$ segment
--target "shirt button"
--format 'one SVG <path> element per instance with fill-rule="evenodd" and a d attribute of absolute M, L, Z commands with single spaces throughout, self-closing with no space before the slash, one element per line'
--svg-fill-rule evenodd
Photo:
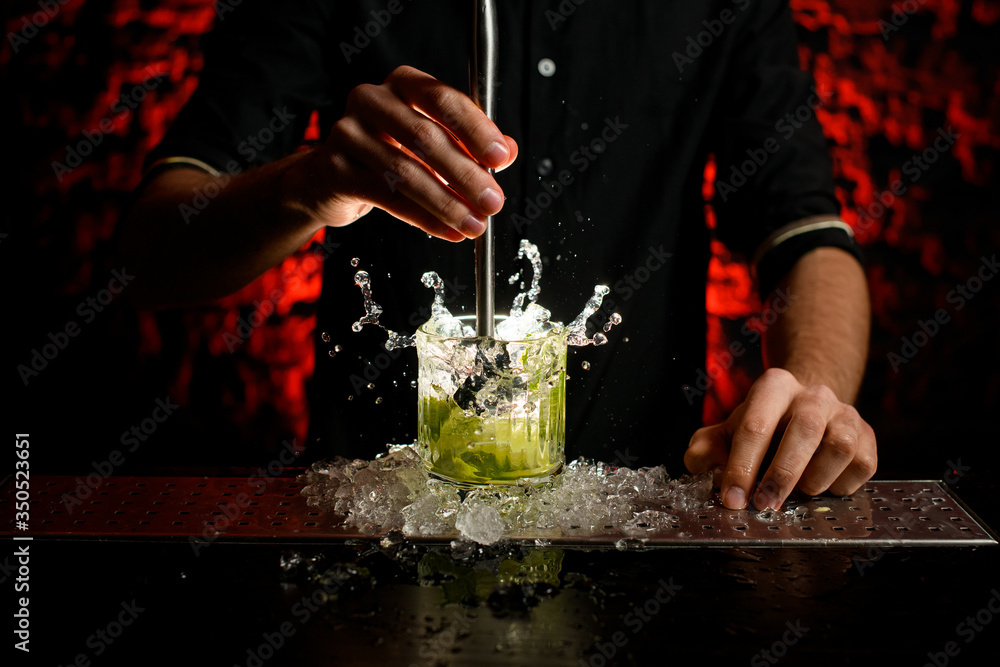
<path fill-rule="evenodd" d="M 542 158 L 537 164 L 537 170 L 540 176 L 547 176 L 552 173 L 553 167 L 553 163 L 551 159 L 547 158 Z"/>
<path fill-rule="evenodd" d="M 553 76 L 556 70 L 556 66 L 553 60 L 548 58 L 544 58 L 538 62 L 538 70 L 541 75 L 547 77 Z"/>

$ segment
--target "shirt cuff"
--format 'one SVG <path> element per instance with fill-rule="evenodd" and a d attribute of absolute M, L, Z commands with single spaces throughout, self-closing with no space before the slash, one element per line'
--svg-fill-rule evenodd
<path fill-rule="evenodd" d="M 857 259 L 859 263 L 863 263 L 863 255 L 850 226 L 837 217 L 831 216 L 812 216 L 792 223 L 775 231 L 759 246 L 753 258 L 752 265 L 757 277 L 760 296 L 764 300 L 772 292 L 802 256 L 819 247 L 838 247 L 849 253 Z"/>
<path fill-rule="evenodd" d="M 205 172 L 215 177 L 221 176 L 221 172 L 202 160 L 185 156 L 170 156 L 155 160 L 148 166 L 143 175 L 144 180 L 148 179 L 153 172 L 179 167 L 184 167 L 195 168 Z"/>

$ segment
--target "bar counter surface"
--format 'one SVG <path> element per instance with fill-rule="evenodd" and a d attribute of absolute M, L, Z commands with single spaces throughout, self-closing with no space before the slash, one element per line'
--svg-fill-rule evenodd
<path fill-rule="evenodd" d="M 159 475 L 108 478 L 79 504 L 62 495 L 77 485 L 73 476 L 36 476 L 31 479 L 31 523 L 27 531 L 13 530 L 13 477 L 0 488 L 7 537 L 33 537 L 7 543 L 30 548 L 30 654 L 14 651 L 14 664 L 67 665 L 166 664 L 221 665 L 657 665 L 691 661 L 725 665 L 973 665 L 992 664 L 1000 643 L 1000 553 L 991 529 L 1000 514 L 992 506 L 997 486 L 986 466 L 954 472 L 953 483 L 872 481 L 851 497 L 798 498 L 812 510 L 805 522 L 770 527 L 755 520 L 753 511 L 679 512 L 680 525 L 644 541 L 615 534 L 587 536 L 527 534 L 488 547 L 452 542 L 453 534 L 410 541 L 397 534 L 364 536 L 338 525 L 342 518 L 307 506 L 293 475 L 269 479 L 230 470 L 211 475 Z M 16 549 L 10 549 L 2 562 L 4 578 L 17 578 Z"/>

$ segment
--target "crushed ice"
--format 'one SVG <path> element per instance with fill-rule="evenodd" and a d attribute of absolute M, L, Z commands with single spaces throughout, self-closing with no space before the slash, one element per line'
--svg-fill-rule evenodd
<path fill-rule="evenodd" d="M 669 479 L 663 466 L 633 469 L 579 459 L 568 464 L 552 481 L 536 486 L 526 479 L 523 484 L 470 489 L 461 495 L 457 487 L 430 477 L 421 459 L 410 445 L 395 445 L 385 455 L 372 461 L 338 459 L 314 464 L 300 479 L 308 505 L 347 516 L 344 524 L 354 526 L 363 534 L 377 535 L 400 530 L 407 537 L 441 535 L 457 531 L 463 538 L 483 544 L 492 544 L 501 539 L 545 532 L 545 537 L 588 536 L 615 529 L 634 541 L 650 534 L 676 529 L 678 520 L 674 512 L 706 507 L 712 492 L 712 473 Z"/>

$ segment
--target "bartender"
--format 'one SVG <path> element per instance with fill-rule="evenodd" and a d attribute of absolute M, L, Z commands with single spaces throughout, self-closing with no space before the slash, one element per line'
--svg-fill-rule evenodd
<path fill-rule="evenodd" d="M 420 274 L 435 269 L 449 285 L 453 312 L 473 303 L 473 239 L 484 231 L 486 216 L 495 215 L 497 265 L 513 272 L 520 238 L 537 243 L 546 262 L 541 301 L 562 322 L 577 313 L 597 282 L 613 288 L 608 300 L 624 320 L 607 345 L 574 353 L 567 407 L 567 454 L 640 465 L 664 463 L 696 472 L 722 467 L 717 483 L 727 508 L 780 507 L 790 492 L 852 494 L 875 473 L 876 436 L 853 406 L 866 362 L 870 307 L 858 246 L 839 214 L 825 142 L 815 111 L 827 97 L 798 66 L 796 35 L 787 0 L 628 3 L 509 0 L 499 4 L 500 55 L 497 121 L 493 124 L 466 95 L 469 0 L 423 3 L 399 0 L 244 2 L 217 4 L 218 24 L 204 42 L 205 65 L 196 90 L 148 161 L 136 204 L 121 225 L 121 251 L 145 278 L 132 295 L 148 308 L 206 302 L 234 292 L 276 265 L 325 228 L 327 249 L 316 341 L 326 332 L 350 353 L 319 354 L 311 389 L 310 453 L 316 457 L 337 454 L 370 458 L 388 443 L 413 441 L 415 359 L 404 351 L 387 357 L 372 333 L 352 334 L 350 326 L 362 312 L 351 259 L 358 257 L 370 274 L 389 329 L 411 331 L 427 316 L 431 294 L 419 285 Z M 725 422 L 701 428 L 706 349 L 705 283 L 713 236 L 752 262 L 769 323 L 765 335 L 735 342 L 763 355 L 766 370 Z M 706 223 L 702 174 L 710 158 L 717 164 L 713 230 Z M 314 111 L 325 139 L 302 150 L 302 138 Z M 354 380 L 375 375 L 382 402 Z"/>

